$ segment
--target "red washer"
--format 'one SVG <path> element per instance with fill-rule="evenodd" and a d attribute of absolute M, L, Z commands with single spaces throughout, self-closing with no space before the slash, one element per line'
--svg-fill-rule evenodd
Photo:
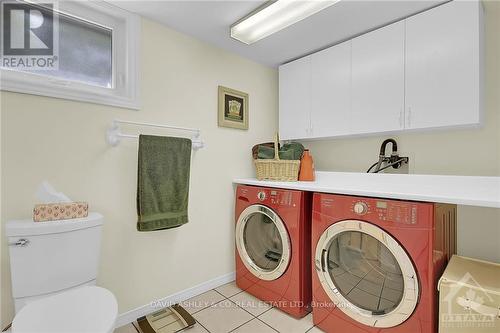
<path fill-rule="evenodd" d="M 312 269 L 313 305 L 313 323 L 326 332 L 372 333 L 376 332 L 393 333 L 437 333 L 437 282 L 443 271 L 448 260 L 456 250 L 456 205 L 449 205 L 324 194 L 316 193 L 313 199 L 312 252 L 314 264 Z"/>
<path fill-rule="evenodd" d="M 236 244 L 236 284 L 242 289 L 262 300 L 268 302 L 295 317 L 302 317 L 310 312 L 311 294 L 311 249 L 310 237 L 311 201 L 311 194 L 307 192 L 247 186 L 238 186 L 236 193 L 236 228 L 235 232 Z"/>

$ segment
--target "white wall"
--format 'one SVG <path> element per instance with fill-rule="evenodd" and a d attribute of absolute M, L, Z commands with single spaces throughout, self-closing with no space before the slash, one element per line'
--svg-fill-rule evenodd
<path fill-rule="evenodd" d="M 500 2 L 486 1 L 485 5 L 486 13 L 486 61 L 485 112 L 484 127 L 480 129 L 458 130 L 447 130 L 395 135 L 401 155 L 410 157 L 410 173 L 500 176 L 500 100 L 499 96 L 500 82 Z M 459 206 L 458 252 L 463 255 L 500 262 L 500 210 Z M 317 170 L 328 170 L 365 172 L 371 164 L 377 160 L 380 144 L 387 136 L 372 136 L 361 138 L 350 138 L 304 143 L 311 149 Z"/>
<path fill-rule="evenodd" d="M 233 177 L 252 176 L 251 148 L 254 143 L 271 140 L 277 127 L 277 70 L 268 68 L 213 47 L 144 19 L 142 27 L 142 110 L 137 111 L 14 93 L 1 92 L 2 176 L 2 223 L 11 219 L 30 217 L 35 200 L 33 191 L 42 180 L 47 179 L 58 189 L 68 194 L 72 199 L 89 201 L 91 210 L 100 212 L 105 216 L 104 235 L 102 242 L 102 256 L 98 284 L 110 289 L 118 297 L 120 313 L 211 279 L 234 271 L 233 254 Z M 136 190 L 137 142 L 127 141 L 115 148 L 108 146 L 104 140 L 105 128 L 115 118 L 200 128 L 207 147 L 193 154 L 191 173 L 191 185 L 189 209 L 190 222 L 179 228 L 165 231 L 141 233 L 136 231 Z M 217 127 L 217 85 L 223 85 L 250 93 L 250 129 L 246 131 Z M 8 323 L 13 313 L 11 300 L 9 262 L 4 238 L 2 241 L 2 292 L 1 299 L 3 326 Z M 169 135 L 164 130 L 155 133 Z"/>

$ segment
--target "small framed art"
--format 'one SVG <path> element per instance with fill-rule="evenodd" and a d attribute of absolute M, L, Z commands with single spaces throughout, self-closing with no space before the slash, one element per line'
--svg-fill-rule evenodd
<path fill-rule="evenodd" d="M 249 97 L 247 93 L 221 86 L 218 86 L 218 127 L 225 127 L 248 130 L 249 111 L 248 107 L 249 103 L 248 104 Z"/>

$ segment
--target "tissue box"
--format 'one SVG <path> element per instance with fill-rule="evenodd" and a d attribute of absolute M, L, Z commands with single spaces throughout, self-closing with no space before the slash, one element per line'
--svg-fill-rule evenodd
<path fill-rule="evenodd" d="M 88 203 L 82 202 L 72 202 L 70 203 L 59 203 L 39 204 L 35 205 L 33 212 L 33 222 L 39 222 L 70 219 L 88 217 Z"/>

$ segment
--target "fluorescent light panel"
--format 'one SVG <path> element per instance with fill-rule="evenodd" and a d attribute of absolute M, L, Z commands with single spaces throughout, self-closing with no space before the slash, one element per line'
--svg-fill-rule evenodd
<path fill-rule="evenodd" d="M 311 0 L 307 1 L 285 0 L 278 0 L 273 2 L 269 5 L 251 14 L 231 27 L 231 37 L 240 41 L 246 44 L 251 44 L 281 30 L 306 18 L 334 4 L 341 0 Z"/>

